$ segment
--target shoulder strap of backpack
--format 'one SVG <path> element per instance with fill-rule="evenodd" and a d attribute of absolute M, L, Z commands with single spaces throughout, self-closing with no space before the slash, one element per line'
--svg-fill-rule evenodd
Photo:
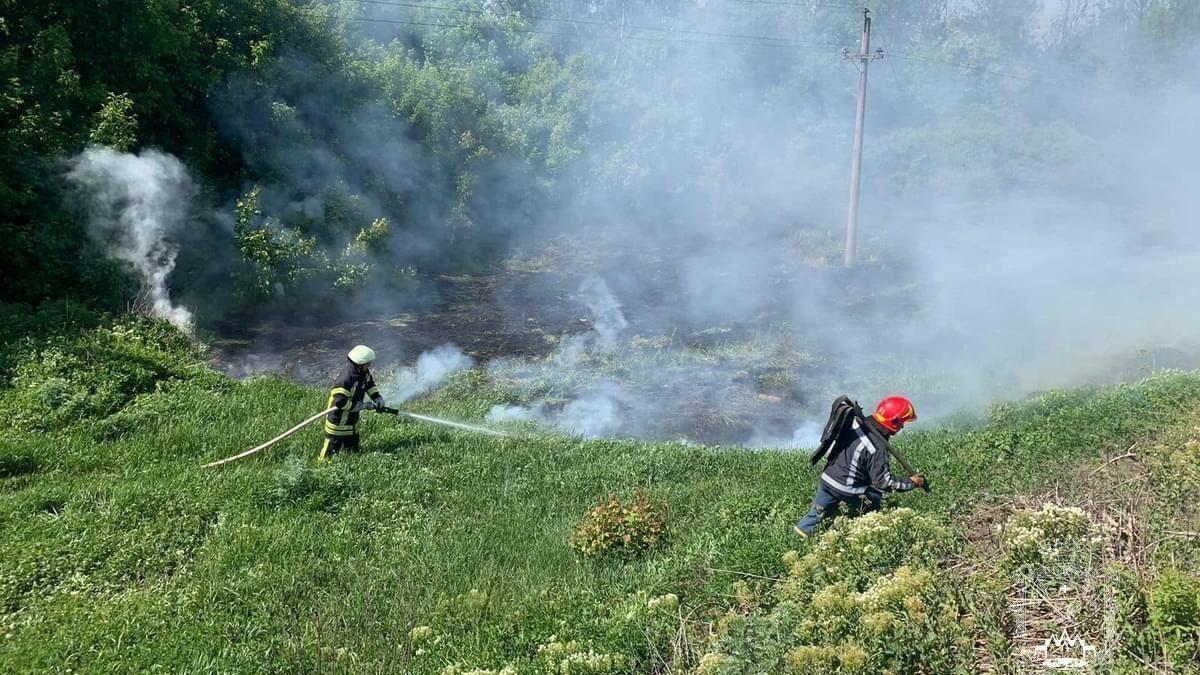
<path fill-rule="evenodd" d="M 856 416 L 862 417 L 862 412 L 860 406 L 843 394 L 833 401 L 830 414 L 817 447 L 810 458 L 810 465 L 816 465 L 833 448 L 845 425 Z"/>

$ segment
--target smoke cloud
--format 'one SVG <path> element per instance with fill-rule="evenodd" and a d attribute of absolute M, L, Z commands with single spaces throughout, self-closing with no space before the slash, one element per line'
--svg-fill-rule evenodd
<path fill-rule="evenodd" d="M 387 375 L 385 380 L 380 386 L 380 392 L 390 405 L 399 405 L 415 397 L 429 393 L 438 387 L 454 374 L 470 368 L 474 361 L 455 345 L 447 344 L 421 354 L 412 367 L 402 367 Z"/>
<path fill-rule="evenodd" d="M 531 30 L 553 33 L 554 58 L 595 58 L 583 146 L 555 185 L 560 199 L 545 212 L 529 213 L 531 181 L 520 160 L 496 152 L 465 209 L 523 226 L 497 235 L 529 273 L 495 273 L 486 298 L 498 329 L 536 337 L 486 364 L 488 376 L 508 396 L 487 414 L 493 421 L 529 421 L 580 436 L 627 436 L 797 447 L 814 444 L 831 399 L 845 392 L 868 407 L 884 395 L 905 394 L 915 401 L 923 423 L 1044 388 L 1135 378 L 1155 367 L 1200 365 L 1200 315 L 1193 311 L 1200 254 L 1194 186 L 1200 183 L 1200 89 L 1163 74 L 1198 65 L 1195 49 L 1174 50 L 1168 70 L 1152 60 L 1166 38 L 1129 28 L 1115 51 L 1110 33 L 1145 16 L 1055 16 L 1071 2 L 1026 13 L 992 3 L 930 2 L 876 5 L 874 42 L 886 56 L 870 66 L 858 267 L 841 269 L 857 72 L 839 53 L 857 42 L 862 10 L 836 3 L 594 3 L 578 6 L 589 23 L 575 35 L 565 17 L 531 23 Z M 438 206 L 421 199 L 447 177 L 422 172 L 429 160 L 384 107 L 369 105 L 343 122 L 322 117 L 338 89 L 316 87 L 273 120 L 302 120 L 314 142 L 299 150 L 235 105 L 229 126 L 311 191 L 340 180 L 359 188 L 373 174 L 387 177 L 374 200 L 385 211 L 389 189 L 411 208 L 395 217 L 409 228 L 391 253 L 397 262 L 440 270 L 460 249 L 428 233 L 445 226 Z M 369 293 L 355 309 L 383 319 L 401 307 L 464 314 L 479 311 L 425 285 L 404 293 Z M 431 28 L 400 36 L 438 52 L 450 38 Z M 368 19 L 403 20 L 411 10 L 383 5 L 362 9 Z M 473 350 L 466 335 L 446 335 L 481 359 L 509 348 L 511 340 Z M 395 24 L 366 22 L 364 41 L 396 38 Z M 499 90 L 480 104 L 520 115 Z M 602 22 L 657 28 L 626 33 L 601 29 Z M 777 35 L 777 40 L 753 42 L 735 35 Z M 320 140 L 338 136 L 336 158 Z M 255 90 L 234 101 L 259 101 Z"/>
<path fill-rule="evenodd" d="M 147 308 L 153 315 L 163 318 L 185 331 L 190 331 L 193 323 L 192 312 L 171 302 L 168 280 L 174 269 L 178 247 L 170 240 L 187 220 L 189 205 L 197 190 L 184 166 L 175 157 L 153 150 L 147 150 L 137 154 L 122 153 L 106 147 L 92 147 L 70 160 L 67 178 L 78 191 L 86 216 L 89 232 L 114 257 L 128 263 L 141 279 Z"/>
<path fill-rule="evenodd" d="M 563 338 L 560 348 L 547 358 L 545 371 L 554 382 L 554 388 L 562 392 L 567 380 L 586 381 L 592 365 L 590 360 L 616 351 L 628 323 L 614 294 L 603 278 L 590 274 L 581 281 L 575 296 L 590 312 L 591 330 Z M 486 417 L 489 422 L 522 422 L 531 421 L 550 426 L 566 434 L 588 438 L 618 435 L 631 398 L 616 382 L 602 381 L 593 384 L 579 396 L 557 407 L 545 400 L 528 406 L 498 404 L 492 407 Z M 539 367 L 521 359 L 495 359 L 488 364 L 491 375 L 527 389 L 539 376 Z"/>

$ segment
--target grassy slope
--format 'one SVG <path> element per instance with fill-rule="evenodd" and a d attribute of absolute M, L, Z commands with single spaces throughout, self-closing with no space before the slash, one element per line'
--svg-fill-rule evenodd
<path fill-rule="evenodd" d="M 782 572 L 790 525 L 806 507 L 816 477 L 803 454 L 534 436 L 507 440 L 467 436 L 390 418 L 367 417 L 364 452 L 312 468 L 320 431 L 310 428 L 262 456 L 215 471 L 198 468 L 202 462 L 238 452 L 322 408 L 324 394 L 273 380 L 184 387 L 144 395 L 107 421 L 52 434 L 8 434 L 0 447 L 0 672 L 43 672 L 51 670 L 265 672 L 437 672 L 450 662 L 490 667 L 529 660 L 552 635 L 638 658 L 637 671 L 650 670 L 661 648 L 629 614 L 650 595 L 677 592 L 686 607 L 727 604 L 734 576 L 711 568 L 774 576 Z M 986 496 L 1025 491 L 1069 461 L 1092 459 L 1171 426 L 1179 410 L 1200 406 L 1200 375 L 1174 373 L 1116 389 L 1049 393 L 1024 404 L 996 408 L 987 421 L 903 435 L 899 446 L 937 482 L 934 495 L 904 494 L 893 501 L 949 518 Z M 583 510 L 610 490 L 626 494 L 639 487 L 671 503 L 670 545 L 653 555 L 633 562 L 580 561 L 564 543 Z M 463 416 L 487 407 L 461 377 L 457 385 L 423 408 Z M 418 657 L 407 633 L 418 624 L 433 628 Z"/>

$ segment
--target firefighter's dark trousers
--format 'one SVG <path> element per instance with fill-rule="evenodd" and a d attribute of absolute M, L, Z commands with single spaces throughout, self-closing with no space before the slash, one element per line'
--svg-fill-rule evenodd
<path fill-rule="evenodd" d="M 360 447 L 360 437 L 356 434 L 345 436 L 335 436 L 327 434 L 321 449 L 318 461 L 322 461 L 328 457 L 342 451 L 353 452 L 357 452 Z"/>
<path fill-rule="evenodd" d="M 855 495 L 838 491 L 828 486 L 824 481 L 819 479 L 811 509 L 794 527 L 793 533 L 802 537 L 810 536 L 822 520 L 838 515 L 840 505 L 845 503 L 852 515 L 876 510 L 882 505 L 883 493 L 869 487 L 864 494 Z"/>

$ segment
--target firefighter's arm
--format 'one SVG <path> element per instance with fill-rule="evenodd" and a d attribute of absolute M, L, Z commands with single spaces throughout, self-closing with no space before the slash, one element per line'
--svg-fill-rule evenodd
<path fill-rule="evenodd" d="M 364 383 L 367 395 L 370 397 L 377 411 L 378 410 L 385 407 L 385 402 L 376 384 L 375 383 L 372 375 L 368 375 L 367 379 Z"/>
<path fill-rule="evenodd" d="M 341 381 L 330 390 L 329 400 L 326 407 L 335 407 L 339 413 L 347 411 L 352 404 L 353 392 L 355 385 L 354 381 L 348 377 L 343 377 Z"/>
<path fill-rule="evenodd" d="M 870 465 L 870 476 L 872 484 L 876 489 L 883 491 L 893 491 L 900 492 L 912 490 L 916 487 L 913 481 L 903 478 L 894 476 L 890 470 L 889 455 L 886 448 L 877 448 L 871 456 Z"/>
<path fill-rule="evenodd" d="M 340 412 L 345 412 L 350 405 L 352 399 L 351 392 L 344 387 L 339 385 L 331 389 L 329 398 L 328 407 L 334 407 Z"/>

